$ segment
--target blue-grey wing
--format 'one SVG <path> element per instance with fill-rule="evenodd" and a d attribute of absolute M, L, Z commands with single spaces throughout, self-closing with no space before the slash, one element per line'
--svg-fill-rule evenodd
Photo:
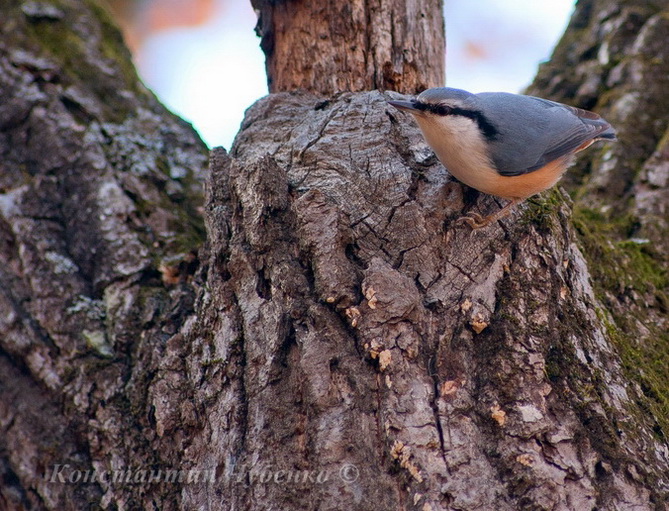
<path fill-rule="evenodd" d="M 615 139 L 615 131 L 605 120 L 595 113 L 535 97 L 497 93 L 483 93 L 476 96 L 493 123 L 497 122 L 499 134 L 490 144 L 490 156 L 500 174 L 510 176 L 523 174 L 534 171 L 559 158 L 573 152 L 590 141 L 598 139 Z"/>

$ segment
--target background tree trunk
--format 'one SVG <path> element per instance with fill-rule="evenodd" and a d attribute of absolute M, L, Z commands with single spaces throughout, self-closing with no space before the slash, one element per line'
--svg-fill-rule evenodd
<path fill-rule="evenodd" d="M 659 216 L 667 207 L 665 105 L 637 116 L 638 107 L 661 99 L 648 79 L 666 80 L 666 7 L 583 1 L 554 57 L 558 70 L 543 69 L 535 87 L 545 95 L 608 112 L 623 140 L 582 165 L 571 185 L 577 199 L 573 231 L 569 197 L 554 190 L 483 233 L 455 227 L 452 221 L 470 207 L 485 213 L 499 207 L 493 198 L 477 194 L 452 180 L 424 143 L 415 125 L 387 105 L 381 92 L 326 94 L 347 87 L 358 90 L 386 83 L 305 81 L 308 92 L 271 94 L 251 107 L 230 155 L 218 148 L 211 156 L 204 213 L 207 246 L 196 256 L 202 233 L 197 207 L 204 148 L 186 125 L 166 113 L 136 81 L 116 32 L 98 7 L 71 1 L 57 7 L 3 0 L 3 32 L 13 35 L 0 43 L 0 187 L 0 365 L 0 506 L 9 509 L 273 509 L 606 509 L 666 509 L 668 488 L 666 340 L 666 240 Z M 276 33 L 271 5 L 262 5 L 262 34 Z M 125 475 L 131 479 L 82 481 L 86 470 Z M 619 193 L 596 182 L 613 176 L 630 176 Z M 592 91 L 566 86 L 575 70 L 579 85 L 591 81 Z M 432 82 L 417 73 L 403 90 Z M 166 470 L 181 470 L 186 479 L 167 482 Z M 279 2 L 276 10 L 308 8 L 297 2 Z M 274 56 L 286 54 L 279 39 L 274 39 Z M 626 230 L 616 219 L 633 217 Z"/>
<path fill-rule="evenodd" d="M 444 55 L 445 43 L 441 0 L 411 0 L 404 2 L 393 0 L 357 0 L 350 2 L 311 2 L 304 0 L 279 1 L 267 0 L 250 0 L 259 16 L 256 32 L 261 38 L 261 46 L 266 56 L 269 92 L 301 90 L 316 92 L 325 96 L 344 91 L 356 92 L 377 89 L 387 89 L 405 93 L 417 93 L 427 88 L 442 85 L 444 77 L 445 59 Z"/>
<path fill-rule="evenodd" d="M 188 125 L 168 112 L 139 82 L 118 30 L 96 2 L 65 1 L 58 4 L 1 0 L 0 67 L 0 509 L 139 509 L 176 507 L 181 489 L 176 485 L 83 482 L 85 476 L 75 471 L 149 469 L 164 466 L 180 468 L 175 450 L 159 450 L 151 391 L 158 383 L 154 378 L 170 340 L 192 312 L 195 291 L 190 282 L 204 234 L 201 212 L 202 188 L 207 149 Z M 54 469 L 65 465 L 66 482 L 51 478 Z"/>
<path fill-rule="evenodd" d="M 610 338 L 622 360 L 626 375 L 643 395 L 643 406 L 651 409 L 656 420 L 655 433 L 665 443 L 669 432 L 669 115 L 669 48 L 667 44 L 669 2 L 599 2 L 579 2 L 571 23 L 550 62 L 542 66 L 530 92 L 588 108 L 596 106 L 600 94 L 602 111 L 618 130 L 619 142 L 603 148 L 593 161 L 584 160 L 569 172 L 564 183 L 575 200 L 574 221 L 592 277 L 597 297 L 610 315 Z"/>

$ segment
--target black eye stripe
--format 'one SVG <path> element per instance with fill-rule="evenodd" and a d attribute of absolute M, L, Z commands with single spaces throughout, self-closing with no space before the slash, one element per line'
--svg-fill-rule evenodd
<path fill-rule="evenodd" d="M 413 103 L 416 109 L 423 111 L 427 111 L 432 113 L 436 115 L 448 115 L 453 110 L 449 107 L 444 105 L 438 104 L 425 103 L 415 100 L 414 99 Z"/>
<path fill-rule="evenodd" d="M 476 122 L 483 135 L 489 140 L 494 140 L 499 133 L 496 127 L 487 119 L 483 113 L 477 110 L 473 110 L 456 107 L 450 107 L 445 105 L 425 103 L 418 101 L 414 101 L 415 108 L 422 111 L 427 111 L 436 115 L 444 116 L 447 115 L 457 115 L 469 118 Z"/>

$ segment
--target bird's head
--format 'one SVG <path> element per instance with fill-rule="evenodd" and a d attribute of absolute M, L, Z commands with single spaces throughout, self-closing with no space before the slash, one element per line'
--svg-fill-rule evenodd
<path fill-rule="evenodd" d="M 433 88 L 424 91 L 414 99 L 408 100 L 394 100 L 388 101 L 391 105 L 401 110 L 406 111 L 414 115 L 423 117 L 456 115 L 463 111 L 471 110 L 471 104 L 475 96 L 467 91 L 451 88 Z"/>
<path fill-rule="evenodd" d="M 425 134 L 435 129 L 444 128 L 449 132 L 470 133 L 478 133 L 486 139 L 491 140 L 497 136 L 498 130 L 483 113 L 475 95 L 465 90 L 444 87 L 425 90 L 415 98 L 410 100 L 391 100 L 387 102 L 394 107 L 413 114 Z"/>

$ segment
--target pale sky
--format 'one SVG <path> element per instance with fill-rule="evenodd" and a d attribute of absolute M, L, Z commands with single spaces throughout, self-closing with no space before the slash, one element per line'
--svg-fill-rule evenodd
<path fill-rule="evenodd" d="M 222 145 L 228 150 L 243 118 L 244 112 L 253 102 L 267 93 L 263 56 L 254 29 L 256 18 L 248 0 L 219 0 L 217 14 L 206 24 L 191 28 L 165 30 L 148 38 L 136 57 L 140 73 L 145 82 L 171 110 L 192 123 L 210 147 Z M 446 85 L 476 92 L 487 91 L 519 92 L 531 82 L 539 63 L 548 59 L 552 50 L 565 28 L 574 5 L 574 0 L 445 0 L 447 48 Z"/>

